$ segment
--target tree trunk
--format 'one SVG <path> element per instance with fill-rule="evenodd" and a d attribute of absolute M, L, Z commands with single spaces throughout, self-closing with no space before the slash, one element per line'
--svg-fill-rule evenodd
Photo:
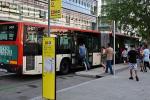
<path fill-rule="evenodd" d="M 145 42 L 148 46 L 149 50 L 150 48 L 150 31 L 148 35 L 147 33 L 147 36 L 145 40 Z"/>

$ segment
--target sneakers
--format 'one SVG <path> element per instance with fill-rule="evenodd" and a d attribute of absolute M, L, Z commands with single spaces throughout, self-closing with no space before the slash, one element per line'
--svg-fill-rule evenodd
<path fill-rule="evenodd" d="M 129 77 L 130 80 L 133 80 L 133 77 Z"/>
<path fill-rule="evenodd" d="M 142 68 L 140 71 L 141 72 L 143 72 Z"/>
<path fill-rule="evenodd" d="M 139 80 L 138 76 L 135 77 L 136 81 L 140 81 Z M 133 80 L 133 77 L 129 77 L 129 80 Z"/>
<path fill-rule="evenodd" d="M 144 72 L 147 72 L 147 70 L 144 70 Z"/>
<path fill-rule="evenodd" d="M 140 81 L 139 80 L 138 76 L 134 77 L 136 78 L 136 81 Z"/>

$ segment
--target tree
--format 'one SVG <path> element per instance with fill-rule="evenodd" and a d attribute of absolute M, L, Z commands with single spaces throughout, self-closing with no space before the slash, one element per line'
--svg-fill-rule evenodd
<path fill-rule="evenodd" d="M 149 23 L 150 19 L 150 0 L 106 0 L 107 5 L 105 9 L 107 17 L 111 20 L 115 20 L 120 26 L 124 31 L 134 33 L 136 29 L 137 32 L 138 30 L 138 32 L 141 36 L 147 40 L 150 39 L 150 21 Z"/>

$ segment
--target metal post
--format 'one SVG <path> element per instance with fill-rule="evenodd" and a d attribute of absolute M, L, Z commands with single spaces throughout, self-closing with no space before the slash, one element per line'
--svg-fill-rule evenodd
<path fill-rule="evenodd" d="M 96 21 L 97 19 L 96 24 L 96 30 L 99 31 L 99 27 L 98 29 L 99 25 L 99 21 L 98 16 L 98 1 L 96 1 L 96 7 L 97 5 L 96 14 Z"/>
<path fill-rule="evenodd" d="M 48 0 L 48 36 L 50 36 L 50 0 Z"/>
<path fill-rule="evenodd" d="M 113 66 L 114 76 L 115 74 L 115 53 L 116 55 L 115 50 L 115 32 L 116 34 L 115 28 L 115 24 L 116 26 L 115 22 L 116 21 L 113 22 L 114 26 L 113 24 L 114 28 L 113 31 L 114 29 L 113 33 L 114 37 L 114 42 L 113 40 L 114 44 L 114 55 Z"/>

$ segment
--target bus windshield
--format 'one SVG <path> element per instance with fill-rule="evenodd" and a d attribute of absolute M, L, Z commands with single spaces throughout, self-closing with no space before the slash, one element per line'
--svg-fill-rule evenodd
<path fill-rule="evenodd" d="M 17 24 L 1 24 L 0 27 L 0 41 L 15 41 L 17 36 L 17 31 L 18 27 Z"/>

